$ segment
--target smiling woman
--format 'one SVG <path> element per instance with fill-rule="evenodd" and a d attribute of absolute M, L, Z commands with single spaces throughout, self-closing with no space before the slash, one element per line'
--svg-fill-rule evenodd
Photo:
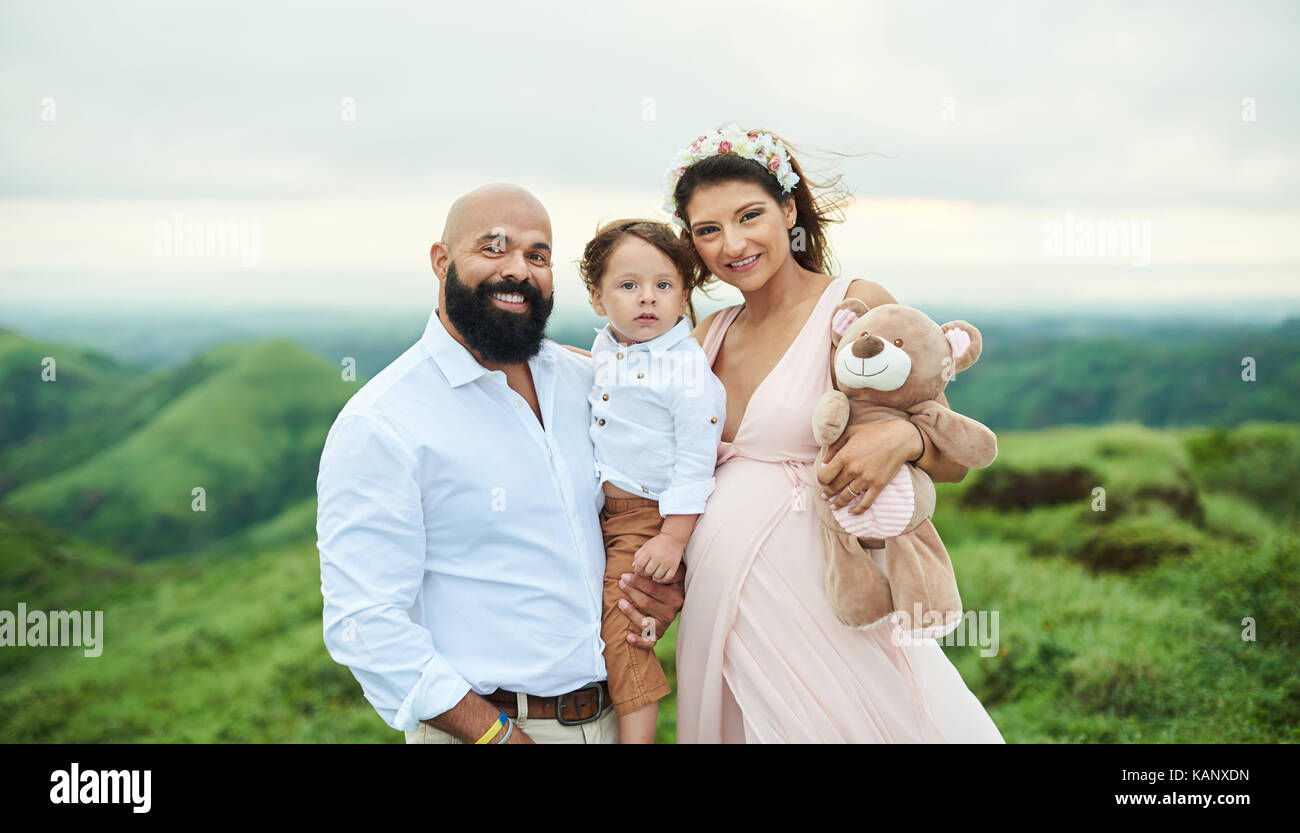
<path fill-rule="evenodd" d="M 843 208 L 852 198 L 840 185 L 841 174 L 822 181 L 811 181 L 793 154 L 793 147 L 769 132 L 753 130 L 718 141 L 729 151 L 709 154 L 708 137 L 701 136 L 681 161 L 699 160 L 671 171 L 675 178 L 668 207 L 678 224 L 686 227 L 705 270 L 718 278 L 750 272 L 764 254 L 757 245 L 741 252 L 733 249 L 739 238 L 726 232 L 737 223 L 753 225 L 757 220 L 769 239 L 764 242 L 777 248 L 768 258 L 791 259 L 804 270 L 822 274 L 837 271 L 828 242 L 828 225 L 843 221 Z M 693 197 L 722 185 L 743 183 L 755 185 L 753 197 L 731 207 L 691 201 Z M 682 211 L 690 204 L 689 221 Z M 754 233 L 745 236 L 757 244 Z"/>
<path fill-rule="evenodd" d="M 818 399 L 830 388 L 830 314 L 845 297 L 860 297 L 870 307 L 895 300 L 879 285 L 825 274 L 832 269 L 826 229 L 842 203 L 835 193 L 816 194 L 782 140 L 770 134 L 730 128 L 695 140 L 670 171 L 670 206 L 706 271 L 742 292 L 745 304 L 718 311 L 695 329 L 708 361 L 726 389 L 727 415 L 715 471 L 716 486 L 685 550 L 686 596 L 677 635 L 678 742 L 1002 742 L 1001 734 L 933 639 L 902 646 L 888 619 L 864 630 L 840 624 L 827 600 L 821 535 L 808 490 L 822 487 L 812 469 L 819 450 L 810 421 Z M 834 453 L 852 461 L 833 460 L 821 474 L 853 471 L 843 487 L 869 505 L 876 489 L 919 453 L 920 468 L 937 461 L 908 422 L 873 424 Z"/>

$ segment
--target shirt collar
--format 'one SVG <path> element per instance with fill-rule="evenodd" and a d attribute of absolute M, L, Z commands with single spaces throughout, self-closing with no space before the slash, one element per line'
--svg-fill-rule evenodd
<path fill-rule="evenodd" d="M 653 354 L 663 353 L 671 349 L 685 338 L 690 337 L 691 327 L 687 318 L 683 316 L 670 330 L 651 340 L 632 344 L 625 348 L 630 351 L 640 348 L 647 349 Z M 595 332 L 608 341 L 608 347 L 615 348 L 620 346 L 611 329 L 608 324 L 604 327 L 593 328 Z"/>
<path fill-rule="evenodd" d="M 479 363 L 468 349 L 452 337 L 439 317 L 436 307 L 429 320 L 420 342 L 426 355 L 435 362 L 453 388 L 476 380 L 493 372 Z M 538 354 L 529 360 L 529 365 L 535 369 L 539 363 L 552 364 L 555 360 L 548 339 L 544 339 Z"/>

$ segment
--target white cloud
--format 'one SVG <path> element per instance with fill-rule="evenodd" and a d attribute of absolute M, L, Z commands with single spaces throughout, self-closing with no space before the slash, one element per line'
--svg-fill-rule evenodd
<path fill-rule="evenodd" d="M 86 3 L 73 15 L 42 2 L 7 4 L 0 39 L 7 59 L 1 77 L 0 284 L 19 294 L 34 271 L 76 270 L 79 292 L 103 291 L 102 269 L 124 276 L 110 292 L 182 299 L 290 296 L 314 285 L 289 275 L 309 273 L 342 292 L 362 274 L 379 298 L 427 299 L 427 251 L 451 197 L 486 181 L 517 181 L 535 190 L 553 212 L 557 248 L 575 256 L 601 217 L 658 211 L 660 175 L 673 152 L 701 129 L 733 119 L 779 131 L 801 147 L 887 154 L 841 159 L 839 169 L 860 200 L 834 238 L 845 269 L 921 275 L 941 298 L 1040 297 L 1033 276 L 1061 268 L 1106 276 L 1116 263 L 1043 261 L 1042 223 L 1066 216 L 1150 220 L 1154 249 L 1151 269 L 1212 270 L 1221 283 L 1233 281 L 1238 266 L 1276 270 L 1276 294 L 1293 292 L 1285 276 L 1300 255 L 1289 231 L 1299 210 L 1298 114 L 1293 102 L 1295 15 L 1289 4 L 1229 7 L 1107 2 L 1068 7 L 1029 3 L 711 3 L 664 0 L 653 5 L 500 3 L 489 7 L 396 4 Z M 221 259 L 156 259 L 148 244 L 154 222 L 178 213 L 206 220 L 241 219 L 262 224 L 259 268 L 234 271 Z M 1025 276 L 993 286 L 973 284 L 964 273 L 986 266 Z M 1137 297 L 1141 282 L 1117 274 L 1112 291 Z M 1240 100 L 1256 98 L 1258 121 L 1242 122 Z M 44 97 L 57 100 L 57 121 L 39 119 Z M 343 97 L 356 99 L 356 122 L 340 118 Z M 940 107 L 950 96 L 957 118 L 945 122 Z"/>

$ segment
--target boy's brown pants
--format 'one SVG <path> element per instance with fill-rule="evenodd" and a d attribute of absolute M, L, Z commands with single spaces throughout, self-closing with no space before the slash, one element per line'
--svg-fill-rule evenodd
<path fill-rule="evenodd" d="M 660 699 L 672 692 L 655 651 L 634 646 L 627 641 L 627 634 L 642 632 L 616 604 L 626 597 L 618 584 L 622 573 L 632 573 L 634 555 L 642 545 L 660 532 L 663 520 L 656 501 L 644 498 L 617 498 L 606 496 L 604 508 L 600 514 L 607 560 L 604 580 L 601 636 L 605 644 L 604 655 L 608 676 L 608 683 L 616 714 L 621 717 Z"/>

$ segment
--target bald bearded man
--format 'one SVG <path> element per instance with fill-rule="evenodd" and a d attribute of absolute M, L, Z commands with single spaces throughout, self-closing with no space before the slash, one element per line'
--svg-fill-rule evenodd
<path fill-rule="evenodd" d="M 553 306 L 551 224 L 545 209 L 531 193 L 513 184 L 491 184 L 457 198 L 448 213 L 442 236 L 430 249 L 431 265 L 440 282 L 438 302 L 421 339 L 359 390 L 342 409 L 326 438 L 318 480 L 318 548 L 320 553 L 325 644 L 334 660 L 349 667 L 380 716 L 411 743 L 618 743 L 618 727 L 607 686 L 600 634 L 605 556 L 599 518 L 603 500 L 589 434 L 588 393 L 595 379 L 591 359 L 542 337 Z M 627 574 L 628 617 L 647 633 L 662 635 L 682 607 L 682 586 Z M 654 640 L 633 633 L 628 640 L 650 651 Z"/>

